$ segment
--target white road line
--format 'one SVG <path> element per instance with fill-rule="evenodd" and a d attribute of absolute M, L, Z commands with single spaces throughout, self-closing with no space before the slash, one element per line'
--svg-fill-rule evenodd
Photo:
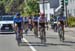
<path fill-rule="evenodd" d="M 32 51 L 37 51 L 28 41 L 24 38 L 22 39 L 28 44 Z"/>

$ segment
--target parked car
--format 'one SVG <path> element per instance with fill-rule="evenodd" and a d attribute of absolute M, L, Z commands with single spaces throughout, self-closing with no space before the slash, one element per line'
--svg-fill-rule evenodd
<path fill-rule="evenodd" d="M 0 33 L 14 33 L 13 27 L 14 25 L 13 16 L 9 15 L 5 15 L 0 17 L 1 18 L 0 21 Z"/>

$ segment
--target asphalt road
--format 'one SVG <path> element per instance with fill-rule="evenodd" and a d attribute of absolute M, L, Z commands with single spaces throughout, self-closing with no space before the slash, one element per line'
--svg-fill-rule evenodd
<path fill-rule="evenodd" d="M 75 33 L 71 33 L 70 31 L 66 31 L 65 36 L 65 42 L 60 42 L 59 40 L 58 33 L 55 32 L 51 29 L 49 29 L 46 33 L 47 35 L 46 36 L 47 40 L 46 45 L 41 44 L 40 39 L 35 37 L 32 31 L 30 31 L 29 30 L 28 35 L 25 35 L 24 33 L 24 37 L 22 41 L 24 42 L 20 44 L 22 45 L 20 46 L 18 46 L 16 41 L 15 38 L 15 34 L 0 34 L 0 51 L 75 51 L 75 34 L 74 36 Z"/>

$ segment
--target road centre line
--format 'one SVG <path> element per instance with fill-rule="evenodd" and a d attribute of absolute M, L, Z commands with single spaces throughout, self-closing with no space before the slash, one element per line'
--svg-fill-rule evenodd
<path fill-rule="evenodd" d="M 37 51 L 28 41 L 24 38 L 22 39 L 28 44 L 32 51 Z"/>

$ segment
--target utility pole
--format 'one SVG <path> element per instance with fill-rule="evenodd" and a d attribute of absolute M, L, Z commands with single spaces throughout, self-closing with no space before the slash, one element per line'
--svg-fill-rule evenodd
<path fill-rule="evenodd" d="M 68 18 L 67 11 L 67 5 L 65 5 L 66 11 L 66 26 L 68 26 L 68 19 L 67 16 Z"/>
<path fill-rule="evenodd" d="M 45 0 L 43 0 L 43 12 L 45 15 L 45 8 L 44 4 Z"/>
<path fill-rule="evenodd" d="M 68 0 L 65 0 L 65 4 L 66 14 L 66 26 L 68 26 L 68 16 L 67 12 L 69 12 L 67 10 Z"/>
<path fill-rule="evenodd" d="M 62 4 L 61 11 L 62 17 L 64 14 L 64 0 L 61 0 L 61 6 Z"/>

